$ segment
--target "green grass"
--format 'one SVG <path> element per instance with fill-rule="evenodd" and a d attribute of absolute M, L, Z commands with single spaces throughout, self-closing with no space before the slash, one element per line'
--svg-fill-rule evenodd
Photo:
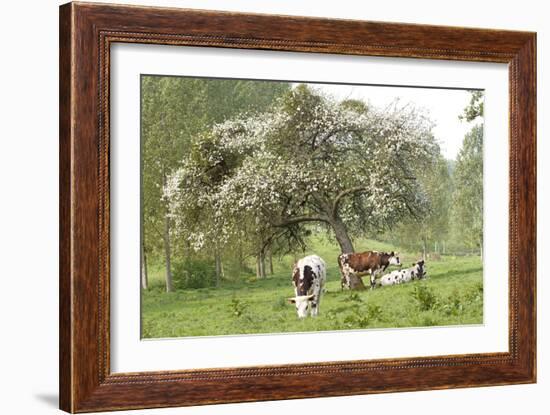
<path fill-rule="evenodd" d="M 290 279 L 293 257 L 284 257 L 274 262 L 274 275 L 262 280 L 256 280 L 254 275 L 243 275 L 231 280 L 224 280 L 218 288 L 210 288 L 183 290 L 171 293 L 163 292 L 162 266 L 150 267 L 150 289 L 142 292 L 142 337 L 150 338 L 317 331 L 374 328 L 418 327 L 446 325 L 479 324 L 483 323 L 482 264 L 478 256 L 442 256 L 440 261 L 427 262 L 428 280 L 362 291 L 340 291 L 340 275 L 336 261 L 339 251 L 337 247 L 321 239 L 316 239 L 309 253 L 315 253 L 324 258 L 327 264 L 327 278 L 326 291 L 321 299 L 320 314 L 317 318 L 298 319 L 294 307 L 285 300 L 294 295 Z M 357 243 L 356 250 L 376 249 L 392 251 L 394 247 L 374 241 L 364 240 Z M 403 264 L 406 268 L 418 259 L 414 254 L 400 253 Z"/>

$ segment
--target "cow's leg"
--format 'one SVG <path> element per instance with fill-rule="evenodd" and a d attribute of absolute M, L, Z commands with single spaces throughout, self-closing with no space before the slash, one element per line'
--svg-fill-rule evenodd
<path fill-rule="evenodd" d="M 320 302 L 320 296 L 318 296 L 316 300 L 316 305 L 315 309 L 312 309 L 312 316 L 317 316 L 319 314 Z"/>
<path fill-rule="evenodd" d="M 344 270 L 342 271 L 341 284 L 341 290 L 344 290 L 344 288 L 349 289 L 350 289 L 351 285 L 351 278 L 350 271 L 348 270 Z"/>
<path fill-rule="evenodd" d="M 342 264 L 340 268 L 342 276 L 341 283 L 341 287 L 343 291 L 344 288 L 350 289 L 351 287 L 351 275 L 350 275 L 352 271 L 350 266 L 348 265 L 350 264 L 344 263 L 346 264 Z"/>
<path fill-rule="evenodd" d="M 378 272 L 376 271 L 372 271 L 370 277 L 370 289 L 373 290 L 375 288 L 376 284 L 376 279 Z"/>
<path fill-rule="evenodd" d="M 319 308 L 321 293 L 321 287 L 319 283 L 314 284 L 313 292 L 314 296 L 311 302 L 311 316 L 313 317 L 317 316 L 319 312 Z"/>

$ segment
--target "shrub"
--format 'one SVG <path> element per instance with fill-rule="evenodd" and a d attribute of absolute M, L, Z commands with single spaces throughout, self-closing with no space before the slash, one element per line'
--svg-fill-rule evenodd
<path fill-rule="evenodd" d="M 369 327 L 372 321 L 379 320 L 382 313 L 382 309 L 380 306 L 376 305 L 369 304 L 365 306 L 362 306 L 363 301 L 361 299 L 355 303 L 352 303 L 350 307 L 347 309 L 348 313 L 344 318 L 343 322 L 347 328 L 365 328 Z"/>
<path fill-rule="evenodd" d="M 357 292 L 355 292 L 351 291 L 347 298 L 343 298 L 342 301 L 351 302 L 351 304 L 359 304 L 363 303 L 363 300 Z"/>
<path fill-rule="evenodd" d="M 412 298 L 415 300 L 416 304 L 421 311 L 428 311 L 434 309 L 438 304 L 438 300 L 436 294 L 428 286 L 424 285 L 416 285 L 411 293 Z"/>
<path fill-rule="evenodd" d="M 440 307 L 447 316 L 458 316 L 465 312 L 467 308 L 478 307 L 483 301 L 483 287 L 482 283 L 477 283 L 462 295 L 461 294 L 458 289 L 455 289 L 451 295 L 446 299 L 444 304 L 440 304 Z"/>
<path fill-rule="evenodd" d="M 465 307 L 462 301 L 458 290 L 454 290 L 451 296 L 449 296 L 445 304 L 440 307 L 447 316 L 452 316 L 450 315 L 457 316 L 464 312 Z"/>
<path fill-rule="evenodd" d="M 483 301 L 483 285 L 482 283 L 478 283 L 472 287 L 466 294 L 466 300 L 470 303 L 478 303 Z"/>
<path fill-rule="evenodd" d="M 211 287 L 216 285 L 215 264 L 211 261 L 196 259 L 186 259 L 182 261 L 175 262 L 172 269 L 173 273 L 173 282 L 176 289 L 191 289 Z"/>
<path fill-rule="evenodd" d="M 378 320 L 382 314 L 382 309 L 381 307 L 377 305 L 369 304 L 367 307 L 367 314 L 369 318 L 374 320 Z"/>
<path fill-rule="evenodd" d="M 350 314 L 346 315 L 343 321 L 347 328 L 367 328 L 370 322 L 370 318 L 369 314 L 365 314 L 360 307 L 353 307 Z"/>
<path fill-rule="evenodd" d="M 362 297 L 356 292 L 349 292 L 351 293 L 342 300 L 346 302 L 346 305 L 329 311 L 326 316 L 330 320 L 338 320 L 338 317 L 343 317 L 342 321 L 343 325 L 342 328 L 366 328 L 370 326 L 372 322 L 379 319 L 382 313 L 382 310 L 380 306 L 366 303 Z"/>
<path fill-rule="evenodd" d="M 244 301 L 237 298 L 233 297 L 229 306 L 230 306 L 231 314 L 237 317 L 241 317 L 244 313 L 245 314 L 249 307 L 248 303 Z"/>

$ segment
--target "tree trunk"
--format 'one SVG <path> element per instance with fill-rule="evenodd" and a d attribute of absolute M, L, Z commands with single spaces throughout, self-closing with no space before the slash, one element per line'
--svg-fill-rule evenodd
<path fill-rule="evenodd" d="M 216 283 L 216 287 L 219 287 L 221 278 L 223 272 L 222 269 L 222 265 L 221 256 L 217 250 L 216 249 L 215 258 L 215 265 Z"/>
<path fill-rule="evenodd" d="M 269 274 L 272 275 L 274 274 L 273 267 L 273 257 L 271 249 L 269 249 L 268 259 L 269 267 Z"/>
<path fill-rule="evenodd" d="M 171 267 L 171 256 L 170 233 L 170 222 L 169 217 L 165 214 L 165 223 L 163 239 L 164 240 L 165 260 L 165 271 L 166 291 L 170 292 L 174 291 L 173 287 L 173 283 Z"/>
<path fill-rule="evenodd" d="M 265 254 L 266 253 L 262 252 L 260 254 L 260 269 L 261 279 L 266 278 L 265 261 Z"/>
<path fill-rule="evenodd" d="M 354 248 L 351 240 L 348 234 L 347 229 L 344 223 L 338 217 L 333 220 L 329 222 L 335 234 L 335 237 L 340 247 L 342 253 L 350 253 L 354 252 Z"/>
<path fill-rule="evenodd" d="M 336 239 L 339 244 L 342 253 L 354 253 L 354 248 L 351 239 L 348 234 L 347 229 L 345 225 L 341 219 L 337 217 L 329 223 L 333 229 Z M 363 290 L 366 288 L 361 278 L 354 274 L 349 275 L 350 283 L 350 290 Z"/>
<path fill-rule="evenodd" d="M 423 245 L 423 254 L 422 258 L 425 262 L 426 261 L 427 251 L 426 253 L 427 249 L 426 245 L 427 241 L 426 243 L 426 238 L 423 237 L 422 239 Z"/>
<path fill-rule="evenodd" d="M 238 277 L 240 277 L 243 272 L 244 268 L 244 258 L 242 246 L 242 244 L 239 240 L 238 249 Z"/>
<path fill-rule="evenodd" d="M 350 289 L 353 290 L 365 290 L 366 288 L 361 278 L 355 275 L 350 275 Z M 365 278 L 370 278 L 370 276 L 365 276 Z M 370 279 L 369 281 L 368 280 L 370 286 Z"/>
<path fill-rule="evenodd" d="M 256 272 L 256 277 L 259 279 L 263 279 L 266 277 L 265 270 L 265 255 L 262 251 L 257 255 Z"/>
<path fill-rule="evenodd" d="M 140 239 L 141 261 L 141 285 L 143 290 L 148 290 L 148 283 L 147 264 L 145 250 L 145 232 L 144 199 L 143 195 L 144 191 L 143 186 L 143 173 L 140 176 L 140 206 L 141 204 L 140 213 Z"/>
<path fill-rule="evenodd" d="M 147 259 L 144 247 L 142 242 L 141 247 L 141 285 L 143 290 L 147 290 L 148 288 L 148 278 L 147 263 Z"/>

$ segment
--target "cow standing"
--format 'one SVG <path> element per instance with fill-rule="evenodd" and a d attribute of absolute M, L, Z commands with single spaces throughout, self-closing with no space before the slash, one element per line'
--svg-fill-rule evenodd
<path fill-rule="evenodd" d="M 372 290 L 375 287 L 378 274 L 386 270 L 391 265 L 401 265 L 398 255 L 394 252 L 389 253 L 374 251 L 368 251 L 360 253 L 344 253 L 338 256 L 338 262 L 341 273 L 341 287 L 351 289 L 365 289 L 360 277 L 370 272 L 370 285 Z"/>
<path fill-rule="evenodd" d="M 326 280 L 326 265 L 323 259 L 316 255 L 310 255 L 301 259 L 294 265 L 292 275 L 292 281 L 295 292 L 295 297 L 289 298 L 289 302 L 295 304 L 297 312 L 299 318 L 307 317 L 309 309 L 311 316 L 317 316 L 319 312 L 319 308 L 322 290 Z"/>
<path fill-rule="evenodd" d="M 413 280 L 426 278 L 426 269 L 424 260 L 422 260 L 412 264 L 414 265 L 410 268 L 394 271 L 381 277 L 377 285 L 385 286 L 401 284 L 409 282 Z"/>

